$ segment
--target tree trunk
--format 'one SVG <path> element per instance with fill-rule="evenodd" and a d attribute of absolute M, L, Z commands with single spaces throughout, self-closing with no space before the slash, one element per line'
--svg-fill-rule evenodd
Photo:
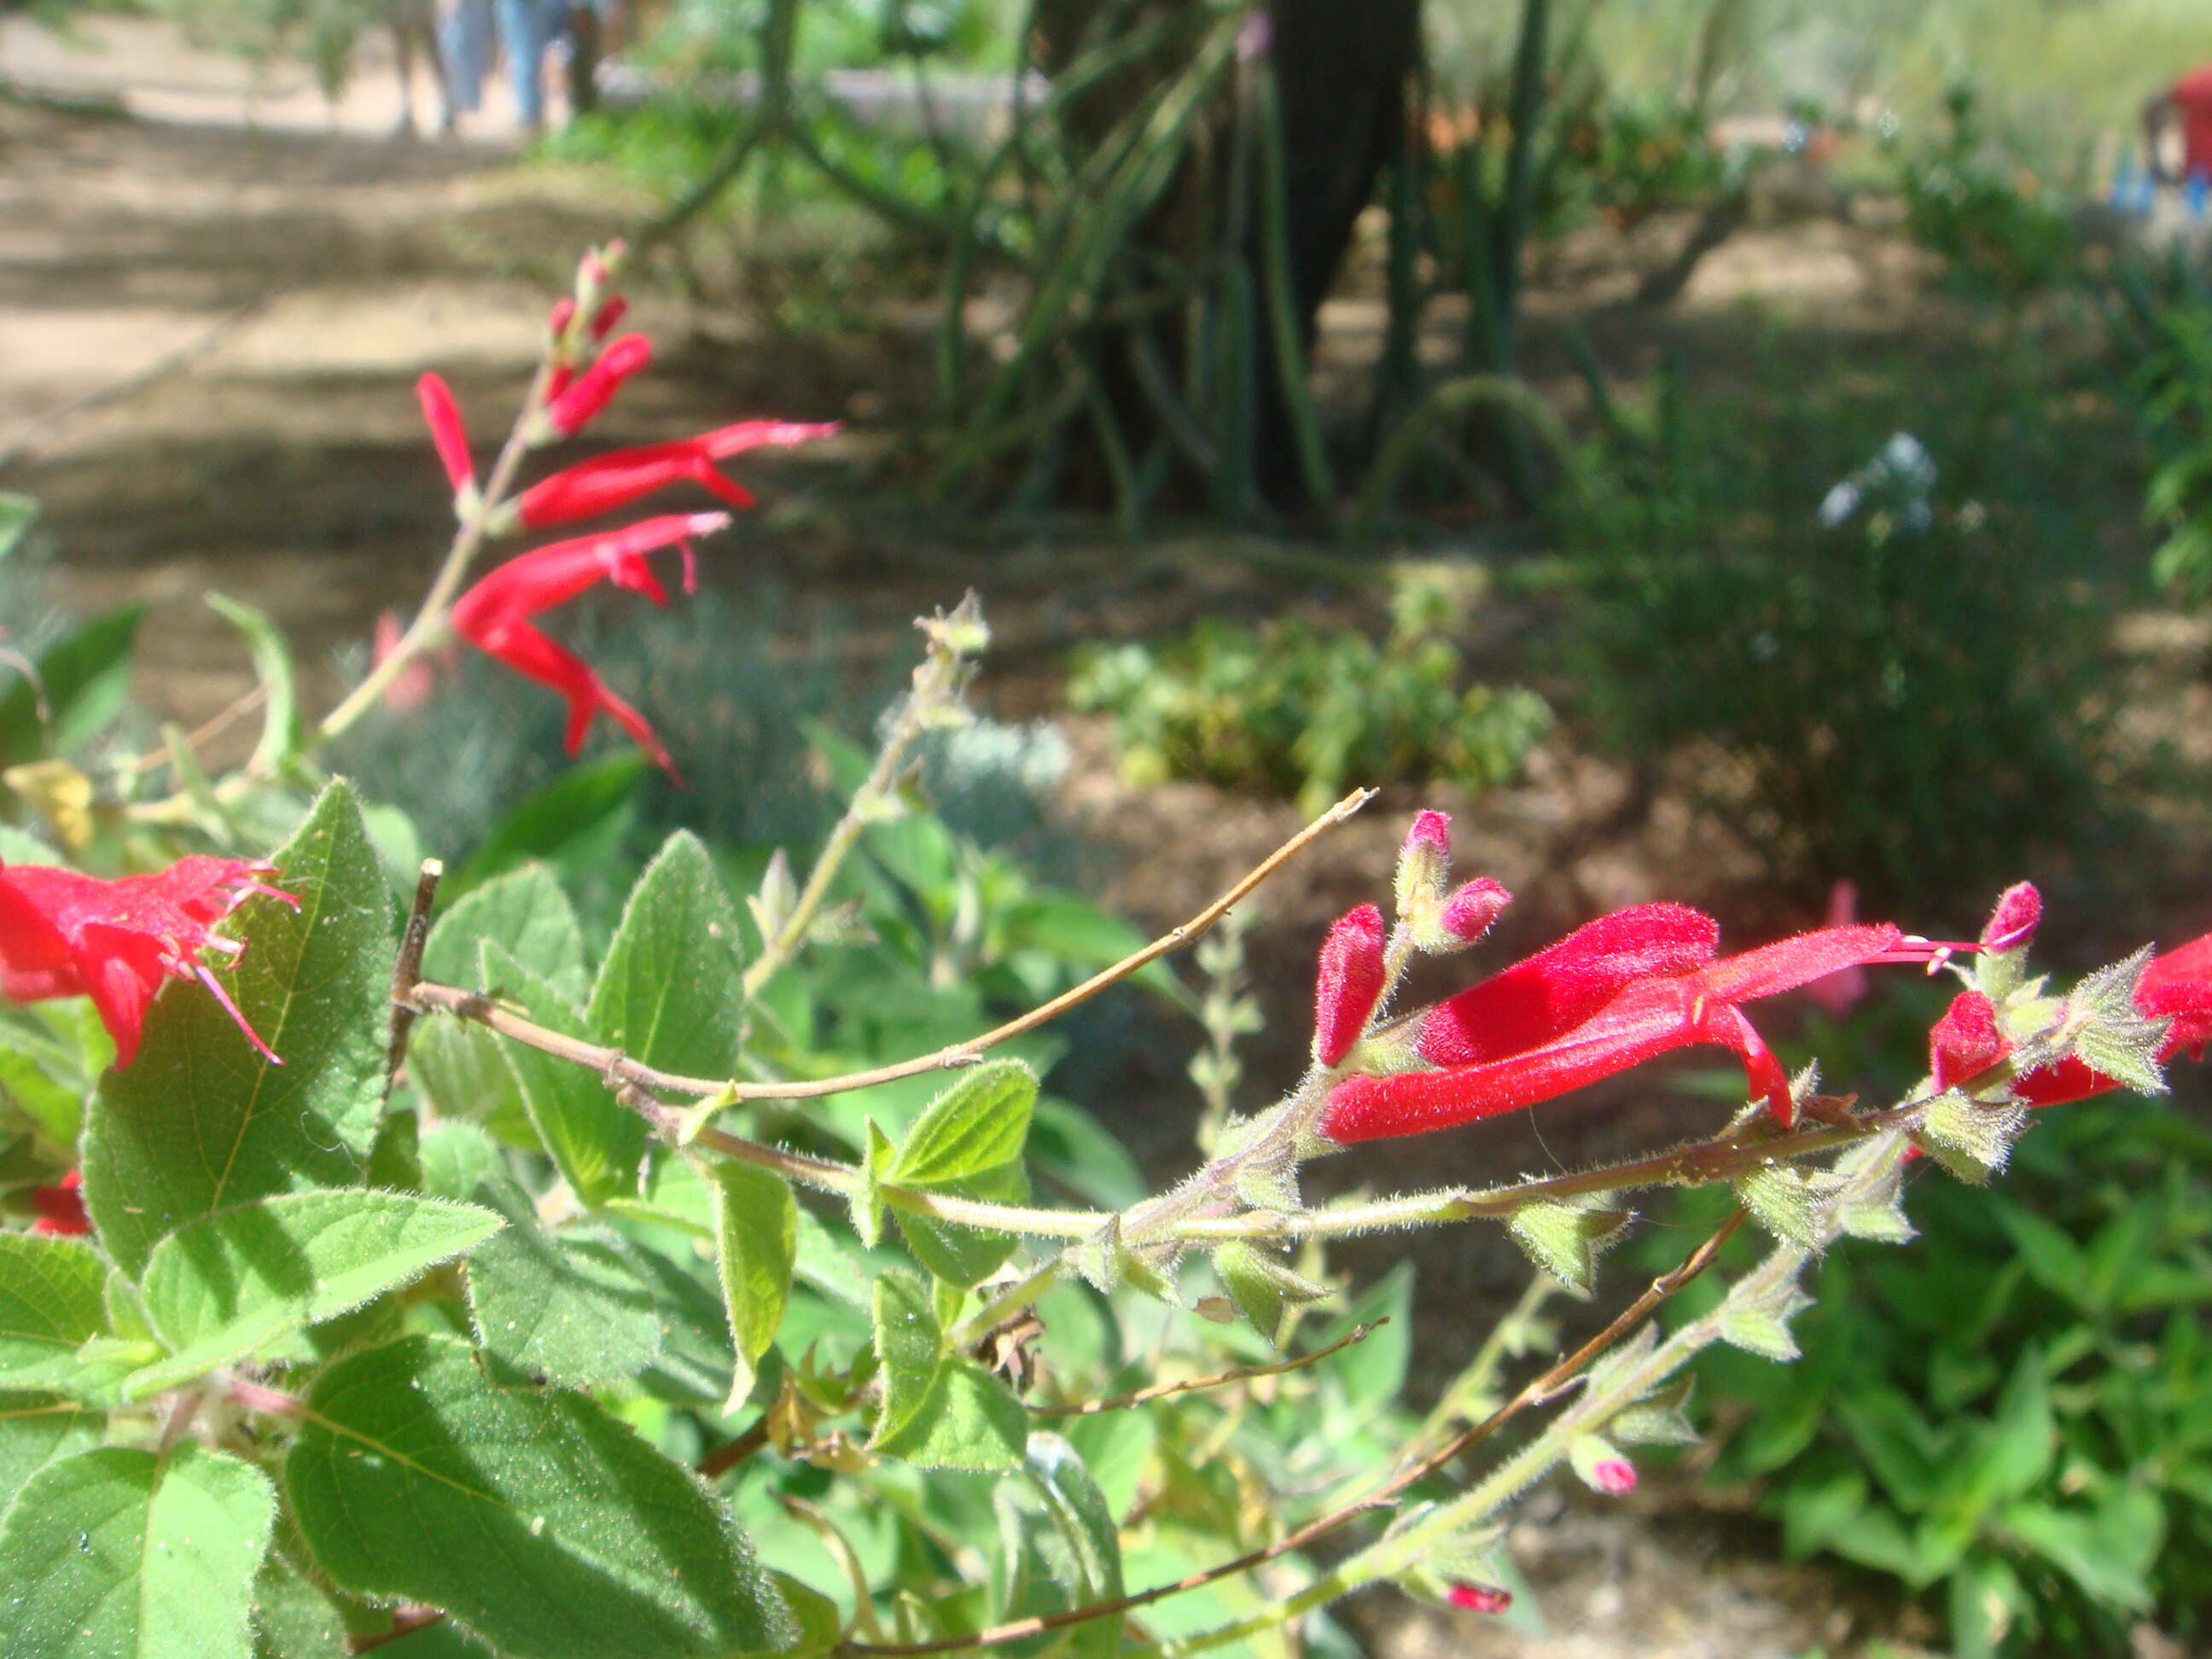
<path fill-rule="evenodd" d="M 1247 27 L 1248 74 L 1273 71 L 1282 137 L 1286 280 L 1301 365 L 1310 361 L 1320 307 L 1349 248 L 1355 223 L 1384 169 L 1404 145 L 1407 82 L 1419 58 L 1419 0 L 1278 0 Z M 1261 495 L 1283 505 L 1304 495 L 1295 421 L 1266 310 L 1268 292 L 1257 130 L 1248 119 L 1242 135 L 1232 88 L 1189 149 L 1181 174 L 1136 228 L 1120 253 L 1133 289 L 1157 255 L 1194 269 L 1227 224 L 1245 270 L 1243 358 L 1251 365 L 1251 404 L 1245 471 Z M 1091 333 L 1091 358 L 1114 416 L 1139 445 L 1161 427 L 1158 388 L 1147 391 L 1136 361 L 1146 353 L 1180 384 L 1186 369 L 1182 330 L 1155 319 L 1103 326 Z M 1200 18 L 1196 0 L 1133 0 L 1103 24 L 1097 0 L 1039 0 L 1037 60 L 1048 75 L 1063 72 L 1103 40 L 1180 13 Z M 1188 60 L 1170 46 L 1073 100 L 1066 127 L 1078 146 L 1101 144 L 1152 88 Z M 1232 466 L 1238 458 L 1215 457 L 1216 468 Z"/>

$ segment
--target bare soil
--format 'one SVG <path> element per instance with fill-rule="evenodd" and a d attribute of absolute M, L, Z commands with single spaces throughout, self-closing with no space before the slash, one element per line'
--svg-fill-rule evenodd
<path fill-rule="evenodd" d="M 606 178 L 517 163 L 489 129 L 462 144 L 388 143 L 392 89 L 366 72 L 331 118 L 296 86 L 279 97 L 147 24 L 101 25 L 97 55 L 65 52 L 12 18 L 0 22 L 0 68 L 22 84 L 116 99 L 137 116 L 0 101 L 0 486 L 39 496 L 61 549 L 61 596 L 77 607 L 150 600 L 141 695 L 163 715 L 195 722 L 251 684 L 241 645 L 201 601 L 214 588 L 266 608 L 290 631 L 319 697 L 334 692 L 328 659 L 419 592 L 450 531 L 450 506 L 415 410 L 413 380 L 434 366 L 453 380 L 483 445 L 496 438 L 533 359 L 544 302 L 581 246 L 631 227 L 648 206 Z M 1031 537 L 904 519 L 852 506 L 890 446 L 878 432 L 887 392 L 927 379 L 926 343 L 912 333 L 844 334 L 799 346 L 727 295 L 704 303 L 648 279 L 635 317 L 660 345 L 662 371 L 636 383 L 594 438 L 636 442 L 759 415 L 853 420 L 848 435 L 754 469 L 769 508 L 714 556 L 726 580 L 773 571 L 800 612 L 834 605 L 859 659 L 898 649 L 908 618 L 975 583 L 989 599 L 1000 642 L 987 695 L 1008 716 L 1056 715 L 1060 659 L 1078 640 L 1155 635 L 1200 616 L 1346 605 L 1341 584 L 1302 581 L 1298 556 L 1208 535 L 1121 546 L 1090 526 Z M 1252 1060 L 1263 1080 L 1295 1071 L 1314 940 L 1325 921 L 1382 887 L 1410 808 L 1454 805 L 1462 859 L 1521 893 L 1497 946 L 1511 954 L 1600 909 L 1663 895 L 1718 903 L 1739 930 L 1804 921 L 1761 909 L 1749 855 L 1663 783 L 1656 793 L 1564 743 L 1538 753 L 1523 781 L 1469 803 L 1394 790 L 1267 890 L 1251 943 L 1271 1033 Z M 1557 1659 L 1778 1659 L 1917 1629 L 1824 1572 L 1772 1565 L 1765 1534 L 1662 1492 L 1620 1505 L 1547 1496 L 1523 1507 L 1512 1543 L 1546 1609 L 1542 1634 L 1364 1604 L 1352 1612 L 1379 1653 Z M 1560 248 L 1541 304 L 1581 306 L 1607 362 L 1644 374 L 1670 340 L 1741 362 L 1747 307 L 1812 315 L 1838 343 L 1911 325 L 1924 297 L 1918 258 L 1889 232 L 1834 221 L 1746 231 L 1712 258 L 1663 319 L 1611 307 L 1621 259 L 1601 248 Z M 1164 926 L 1195 909 L 1297 827 L 1292 809 L 1187 784 L 1136 793 L 1120 783 L 1106 732 L 1078 720 L 1065 822 L 1120 856 L 1103 896 L 1139 920 Z M 1320 1182 L 1378 1189 L 1495 1178 L 1680 1138 L 1685 1105 L 1643 1084 L 1320 1169 Z M 1425 1238 L 1417 1248 L 1426 1306 L 1495 1308 L 1511 1299 L 1527 1270 L 1510 1245 L 1484 1233 Z M 2212 732 L 2200 674 L 2203 631 L 2160 622 L 2139 641 L 2162 730 Z M 1172 1042 L 1157 1050 L 1137 1097 L 1173 1106 L 1120 1126 L 1162 1168 L 1184 1155 L 1186 1090 Z M 1370 352 L 1380 311 L 1348 299 L 1327 315 L 1323 373 Z M 1484 616 L 1478 650 L 1510 662 L 1546 621 L 1540 607 L 1501 600 Z M 1435 1313 L 1435 1367 L 1449 1367 L 1480 1327 Z M 2094 924 L 2118 944 L 2151 932 L 2124 909 Z M 1371 1272 L 1386 1254 L 1350 1249 L 1345 1265 Z"/>

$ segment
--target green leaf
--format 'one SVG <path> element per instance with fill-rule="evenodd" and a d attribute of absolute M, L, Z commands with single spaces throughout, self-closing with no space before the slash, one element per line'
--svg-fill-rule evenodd
<path fill-rule="evenodd" d="M 246 636 L 258 684 L 264 690 L 263 732 L 248 766 L 258 774 L 271 775 L 301 750 L 306 733 L 296 696 L 295 670 L 289 646 L 281 630 L 265 612 L 212 592 L 205 596 L 208 604 Z"/>
<path fill-rule="evenodd" d="M 38 658 L 36 684 L 18 673 L 0 697 L 0 769 L 33 761 L 48 753 L 68 754 L 84 745 L 120 711 L 127 696 L 135 635 L 147 608 L 143 603 L 125 605 L 100 615 L 47 647 Z M 47 719 L 40 717 L 42 702 Z"/>
<path fill-rule="evenodd" d="M 331 1366 L 311 1392 L 307 1419 L 286 1459 L 285 1484 L 304 1536 L 329 1578 L 355 1595 L 412 1599 L 441 1607 L 509 1659 L 574 1659 L 586 1639 L 592 1659 L 712 1659 L 788 1645 L 796 1631 L 731 1520 L 690 1474 L 666 1461 L 586 1395 L 494 1387 L 465 1343 L 418 1335 L 355 1355 Z"/>
<path fill-rule="evenodd" d="M 349 1652 L 346 1627 L 337 1607 L 288 1558 L 282 1540 L 269 1552 L 254 1586 L 255 1659 L 334 1659 Z"/>
<path fill-rule="evenodd" d="M 736 1066 L 743 1000 L 738 960 L 738 918 L 705 846 L 687 830 L 673 834 L 640 877 L 629 896 L 593 988 L 588 1011 L 590 1024 L 602 1041 L 656 1068 L 711 1078 L 729 1076 Z"/>
<path fill-rule="evenodd" d="M 81 1240 L 0 1232 L 0 1388 L 69 1388 L 79 1369 L 75 1351 L 103 1328 L 105 1267 L 94 1251 Z"/>
<path fill-rule="evenodd" d="M 483 884 L 446 909 L 433 926 L 425 945 L 421 973 L 426 980 L 482 990 L 480 945 L 487 939 L 501 945 L 515 959 L 529 965 L 564 996 L 582 997 L 589 983 L 582 930 L 564 890 L 544 865 L 532 862 Z"/>
<path fill-rule="evenodd" d="M 877 1358 L 884 1377 L 884 1398 L 871 1444 L 877 1448 L 915 1423 L 929 1400 L 943 1368 L 942 1336 L 927 1289 L 915 1275 L 896 1270 L 883 1273 L 875 1282 L 871 1302 Z"/>
<path fill-rule="evenodd" d="M 530 1143 L 535 1136 L 514 1073 L 503 1056 L 501 1041 L 483 1027 L 458 1018 L 440 1017 L 418 1021 L 413 1030 L 406 1058 L 407 1075 L 422 1095 L 435 1108 L 442 1121 L 480 1121 L 503 1138 Z"/>
<path fill-rule="evenodd" d="M 410 1282 L 431 1267 L 461 1255 L 501 1230 L 501 1216 L 475 1206 L 394 1192 L 349 1189 L 283 1194 L 221 1212 L 189 1224 L 154 1248 L 141 1289 L 147 1314 L 173 1357 L 137 1373 L 128 1386 L 138 1396 L 171 1388 Z"/>
<path fill-rule="evenodd" d="M 635 797 L 650 764 L 642 755 L 631 750 L 587 764 L 570 767 L 552 782 L 526 799 L 496 823 L 464 866 L 447 879 L 447 888 L 456 897 L 530 860 L 543 860 L 559 872 L 581 872 L 604 863 L 618 851 L 634 815 Z"/>
<path fill-rule="evenodd" d="M 80 1403 L 44 1394 L 0 1391 L 0 1510 L 35 1472 L 53 1460 L 91 1446 L 97 1437 L 99 1419 Z"/>
<path fill-rule="evenodd" d="M 480 1182 L 499 1164 L 499 1152 L 480 1127 L 462 1119 L 440 1119 L 422 1134 L 418 1155 L 423 1190 L 431 1195 L 461 1202 L 472 1196 Z"/>
<path fill-rule="evenodd" d="M 1029 1436 L 1024 1468 L 1053 1521 L 1052 1532 L 1036 1539 L 1061 1591 L 1057 1606 L 1040 1606 L 1034 1596 L 1024 1612 L 1054 1612 L 1120 1598 L 1124 1592 L 1120 1536 L 1113 1510 L 1075 1449 L 1060 1435 L 1041 1432 Z M 1103 1617 L 1075 1627 L 1069 1651 L 1081 1659 L 1111 1659 L 1121 1650 L 1121 1620 Z"/>
<path fill-rule="evenodd" d="M 483 1183 L 476 1200 L 507 1218 L 507 1230 L 471 1253 L 465 1270 L 472 1323 L 483 1350 L 517 1369 L 576 1387 L 591 1387 L 629 1378 L 652 1363 L 660 1351 L 660 1322 L 652 1294 L 618 1237 L 603 1231 L 568 1229 L 556 1237 L 540 1224 L 526 1194 L 512 1182 L 499 1177 Z"/>
<path fill-rule="evenodd" d="M 543 1143 L 578 1196 L 593 1207 L 618 1193 L 633 1193 L 647 1135 L 644 1120 L 621 1104 L 592 1071 L 513 1042 L 501 1040 L 501 1048 Z M 517 1003 L 532 1021 L 572 1037 L 588 1037 L 583 1018 L 550 984 L 493 941 L 481 945 L 483 972 L 502 996 Z"/>
<path fill-rule="evenodd" d="M 972 1176 L 1020 1158 L 1037 1091 L 1036 1079 L 1028 1066 L 1017 1060 L 987 1061 L 968 1071 L 930 1103 L 906 1134 L 886 1178 L 896 1185 L 931 1186 Z"/>
<path fill-rule="evenodd" d="M 1996 1419 L 1984 1435 L 1981 1453 L 1974 1466 L 1972 1484 L 1978 1501 L 2023 1497 L 2035 1489 L 2047 1477 L 2058 1449 L 2059 1434 L 2041 1350 L 2032 1344 L 2021 1353 L 1996 1407 Z"/>
<path fill-rule="evenodd" d="M 1013 1254 L 1020 1241 L 1013 1234 L 923 1216 L 904 1210 L 891 1212 L 913 1256 L 939 1279 L 963 1287 L 977 1285 L 994 1273 Z M 1018 1204 L 1029 1197 L 1029 1185 L 1024 1165 L 1015 1161 L 963 1179 L 938 1184 L 934 1189 L 946 1195 L 1004 1204 Z"/>
<path fill-rule="evenodd" d="M 870 1443 L 871 1450 L 921 1468 L 987 1471 L 1011 1468 L 1020 1462 L 1029 1423 L 1025 1408 L 1004 1382 L 971 1359 L 956 1356 L 945 1360 L 925 1396 L 904 1425 L 889 1436 L 878 1431 Z"/>
<path fill-rule="evenodd" d="M 240 1011 L 284 1063 L 272 1066 L 256 1054 L 218 1002 L 199 986 L 170 985 L 153 1005 L 135 1063 L 106 1074 L 88 1115 L 83 1168 L 85 1200 L 104 1246 L 125 1272 L 138 1273 L 157 1239 L 208 1212 L 287 1190 L 356 1185 L 361 1179 L 379 1118 L 393 942 L 392 900 L 350 791 L 342 781 L 327 788 L 289 843 L 275 856 L 283 888 L 298 896 L 298 910 L 265 896 L 247 899 L 227 927 L 246 947 L 224 980 Z"/>
<path fill-rule="evenodd" d="M 730 1329 L 739 1364 L 730 1390 L 733 1401 L 750 1391 L 755 1366 L 776 1339 L 793 1279 L 797 1255 L 797 1206 L 789 1183 L 780 1176 L 726 1158 L 708 1171 L 714 1193 L 720 1281 Z"/>
<path fill-rule="evenodd" d="M 267 1476 L 247 1463 L 185 1441 L 162 1459 L 151 1452 L 118 1447 L 89 1451 L 50 1464 L 29 1480 L 0 1524 L 0 1606 L 20 1613 L 7 1644 L 8 1659 L 248 1659 L 252 1585 L 269 1540 L 276 1499 Z"/>

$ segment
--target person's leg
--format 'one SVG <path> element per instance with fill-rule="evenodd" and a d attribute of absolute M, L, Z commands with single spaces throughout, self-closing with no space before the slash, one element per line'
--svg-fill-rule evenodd
<path fill-rule="evenodd" d="M 410 139 L 417 136 L 412 101 L 416 39 L 411 14 L 413 0 L 390 0 L 386 21 L 392 38 L 394 65 L 398 97 L 398 114 L 392 134 L 394 138 Z"/>
<path fill-rule="evenodd" d="M 543 61 L 547 44 L 545 10 L 541 0 L 497 0 L 497 15 L 520 125 L 528 132 L 538 132 L 544 126 Z"/>
<path fill-rule="evenodd" d="M 441 27 L 446 128 L 451 131 L 458 114 L 474 114 L 481 108 L 482 86 L 489 68 L 493 33 L 491 0 L 453 0 Z"/>

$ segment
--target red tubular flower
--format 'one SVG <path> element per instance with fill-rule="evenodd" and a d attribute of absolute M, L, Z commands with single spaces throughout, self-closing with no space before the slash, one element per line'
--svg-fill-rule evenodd
<path fill-rule="evenodd" d="M 698 440 L 682 440 L 616 450 L 580 462 L 549 477 L 525 491 L 515 502 L 519 523 L 525 529 L 538 529 L 589 518 L 621 508 L 666 485 L 685 480 L 696 483 L 731 506 L 743 509 L 754 504 L 753 495 L 717 470 L 713 457 Z"/>
<path fill-rule="evenodd" d="M 1733 957 L 1715 958 L 1717 924 L 1686 906 L 1655 904 L 1623 910 L 1586 925 L 1555 945 L 1428 1011 L 1418 1024 L 1418 1054 L 1446 1069 L 1349 1079 L 1333 1090 L 1322 1114 L 1322 1132 L 1339 1143 L 1417 1133 L 1522 1108 L 1581 1087 L 1681 1047 L 1707 1043 L 1733 1049 L 1744 1066 L 1751 1094 L 1785 1126 L 1795 1119 L 1787 1074 L 1736 1005 L 1793 988 L 1849 966 L 1881 961 L 1926 961 L 1940 947 L 1912 942 L 1888 924 L 1819 930 Z"/>
<path fill-rule="evenodd" d="M 2201 1060 L 2212 1040 L 2212 933 L 2154 958 L 2145 969 L 2132 998 L 2136 1010 L 2146 1018 L 2166 1018 L 2172 1022 L 2154 1054 L 2160 1065 L 2182 1054 Z M 2124 1086 L 2116 1079 L 2097 1071 L 2075 1055 L 2070 1056 L 2018 1078 L 2013 1085 L 2015 1095 L 2034 1107 L 2066 1103 Z"/>
<path fill-rule="evenodd" d="M 262 879 L 276 872 L 264 863 L 193 855 L 157 874 L 104 880 L 65 869 L 21 865 L 0 867 L 0 994 L 19 1003 L 69 995 L 88 995 L 116 1047 L 118 1068 L 130 1065 L 138 1047 L 148 1009 L 164 976 L 198 981 L 217 999 L 258 1052 L 272 1063 L 282 1063 L 254 1032 L 198 953 L 208 948 L 234 956 L 244 947 L 209 931 L 250 894 L 259 893 L 295 902 Z"/>
<path fill-rule="evenodd" d="M 561 436 L 572 437 L 582 431 L 606 407 L 626 380 L 644 368 L 651 361 L 653 348 L 643 335 L 629 334 L 611 342 L 592 365 L 550 399 L 545 412 L 548 422 Z"/>
<path fill-rule="evenodd" d="M 566 468 L 526 489 L 515 504 L 519 524 L 525 528 L 544 528 L 614 511 L 669 484 L 685 480 L 697 483 L 734 508 L 753 506 L 753 495 L 715 468 L 716 459 L 763 446 L 790 447 L 837 430 L 839 424 L 757 421 L 739 423 L 689 439 L 616 450 Z"/>
<path fill-rule="evenodd" d="M 81 1194 L 81 1172 L 72 1170 L 56 1185 L 33 1188 L 31 1201 L 38 1215 L 30 1230 L 34 1234 L 54 1236 L 82 1236 L 93 1231 Z"/>
<path fill-rule="evenodd" d="M 1340 1062 L 1361 1036 L 1385 985 L 1385 925 L 1380 908 L 1370 903 L 1357 908 L 1336 921 L 1320 951 L 1316 983 L 1313 1058 L 1322 1066 L 1333 1066 Z"/>
<path fill-rule="evenodd" d="M 438 454 L 456 495 L 475 485 L 474 466 L 462 416 L 447 384 L 436 373 L 425 373 L 417 381 L 418 399 Z"/>
<path fill-rule="evenodd" d="M 595 714 L 605 712 L 623 727 L 654 762 L 676 776 L 673 763 L 644 717 L 608 688 L 581 659 L 531 625 L 527 618 L 571 599 L 602 580 L 644 595 L 658 606 L 667 604 L 667 592 L 647 562 L 647 554 L 673 545 L 684 557 L 684 590 L 689 593 L 696 586 L 696 564 L 690 541 L 726 526 L 726 514 L 659 516 L 607 534 L 573 538 L 521 555 L 489 573 L 457 601 L 451 615 L 456 632 L 516 672 L 559 691 L 568 702 L 566 752 L 576 755 Z"/>
<path fill-rule="evenodd" d="M 1810 982 L 1802 988 L 1806 994 L 1832 1018 L 1839 1018 L 1869 994 L 1869 979 L 1863 967 L 1855 966 Z M 1856 884 L 1847 880 L 1838 880 L 1832 888 L 1826 924 L 1832 928 L 1856 923 Z"/>

